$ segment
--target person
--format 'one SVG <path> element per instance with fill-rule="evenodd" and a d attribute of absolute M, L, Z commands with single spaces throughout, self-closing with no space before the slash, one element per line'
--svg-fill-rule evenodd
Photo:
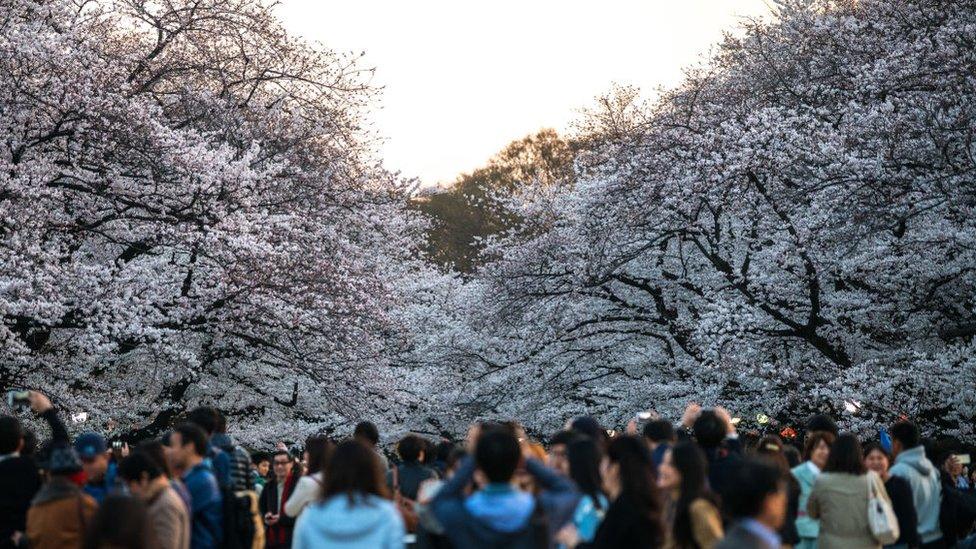
<path fill-rule="evenodd" d="M 136 451 L 140 452 L 153 461 L 169 482 L 170 486 L 183 502 L 188 513 L 192 510 L 191 498 L 188 490 L 182 479 L 173 470 L 171 466 L 171 460 L 167 459 L 166 455 L 167 449 L 159 439 L 150 439 L 142 442 L 136 447 Z"/>
<path fill-rule="evenodd" d="M 717 545 L 717 549 L 780 549 L 781 540 L 778 534 L 785 520 L 787 507 L 786 483 L 779 466 L 762 458 L 749 458 L 744 460 L 731 476 L 722 497 L 723 505 L 734 524 L 722 541 Z"/>
<path fill-rule="evenodd" d="M 829 416 L 825 414 L 815 414 L 808 418 L 805 426 L 805 430 L 808 435 L 818 432 L 824 432 L 829 433 L 836 439 L 839 433 L 839 429 L 835 421 Z"/>
<path fill-rule="evenodd" d="M 205 459 L 210 467 L 217 481 L 220 488 L 231 488 L 234 483 L 232 472 L 235 468 L 234 460 L 232 455 L 220 449 L 212 440 L 219 428 L 221 415 L 215 408 L 207 406 L 201 406 L 190 411 L 186 417 L 186 421 L 200 427 L 206 435 L 207 445 Z"/>
<path fill-rule="evenodd" d="M 942 494 L 942 500 L 940 508 L 940 529 L 943 534 L 943 539 L 946 546 L 953 547 L 957 545 L 959 541 L 969 536 L 976 521 L 976 504 L 970 495 L 963 492 L 957 488 L 955 479 L 961 474 L 962 467 L 955 455 L 949 452 L 945 452 L 936 460 L 940 465 L 940 478 Z"/>
<path fill-rule="evenodd" d="M 663 419 L 656 419 L 645 424 L 642 433 L 643 437 L 651 452 L 653 462 L 656 470 L 658 469 L 663 461 L 664 453 L 674 444 L 675 438 L 675 434 L 674 427 L 671 422 Z"/>
<path fill-rule="evenodd" d="M 175 428 L 170 434 L 169 439 L 174 461 L 178 468 L 183 471 L 183 480 L 191 496 L 191 549 L 208 549 L 220 547 L 223 538 L 222 511 L 222 495 L 211 465 L 205 460 L 208 444 L 206 432 L 195 423 L 183 423 Z"/>
<path fill-rule="evenodd" d="M 373 447 L 356 440 L 348 440 L 339 444 L 326 466 L 325 477 L 328 481 L 323 490 L 321 500 L 309 505 L 300 516 L 295 527 L 292 549 L 312 549 L 322 547 L 341 549 L 400 549 L 404 547 L 405 530 L 402 518 L 393 503 L 383 478 L 385 472 L 378 456 Z"/>
<path fill-rule="evenodd" d="M 600 472 L 600 466 L 603 455 L 602 447 L 590 438 L 583 436 L 577 436 L 572 440 L 567 448 L 567 462 L 568 476 L 576 485 L 582 494 L 572 516 L 572 525 L 576 528 L 580 543 L 588 543 L 592 542 L 609 506 L 609 502 L 603 490 Z"/>
<path fill-rule="evenodd" d="M 555 531 L 570 520 L 580 495 L 571 481 L 548 468 L 534 458 L 524 459 L 525 469 L 534 479 L 540 491 L 537 496 L 518 490 L 512 481 L 523 457 L 528 451 L 522 447 L 511 426 L 493 425 L 481 426 L 475 425 L 468 436 L 471 455 L 464 458 L 456 474 L 443 485 L 430 504 L 434 516 L 443 527 L 448 538 L 455 547 L 473 548 L 506 546 L 511 548 L 534 547 L 551 540 Z M 464 492 L 476 475 L 484 480 L 482 488 L 467 496 Z"/>
<path fill-rule="evenodd" d="M 699 411 L 691 426 L 693 436 L 705 454 L 708 462 L 709 487 L 716 493 L 722 493 L 727 481 L 741 462 L 741 447 L 730 414 L 721 407 L 713 409 Z"/>
<path fill-rule="evenodd" d="M 645 444 L 635 436 L 621 436 L 611 440 L 601 461 L 601 477 L 603 488 L 610 502 L 607 512 L 598 528 L 591 546 L 599 549 L 620 547 L 637 548 L 660 547 L 665 541 L 665 536 L 660 498 L 655 483 L 650 452 Z M 580 542 L 579 533 L 575 527 L 570 525 L 560 531 L 557 540 L 569 547 L 574 547 Z"/>
<path fill-rule="evenodd" d="M 962 466 L 960 473 L 956 479 L 956 488 L 962 491 L 968 491 L 971 489 L 969 467 L 967 466 Z"/>
<path fill-rule="evenodd" d="M 151 527 L 146 504 L 138 498 L 119 494 L 111 494 L 104 499 L 87 530 L 83 547 L 87 549 L 136 549 L 157 548 Z"/>
<path fill-rule="evenodd" d="M 225 416 L 215 408 L 211 408 L 215 423 L 215 429 L 210 439 L 211 444 L 227 456 L 228 470 L 228 482 L 226 486 L 229 492 L 249 491 L 254 489 L 253 479 L 250 473 L 251 458 L 246 449 L 235 443 L 231 435 L 227 433 L 227 424 Z"/>
<path fill-rule="evenodd" d="M 554 470 L 565 476 L 569 476 L 568 455 L 568 447 L 573 440 L 581 435 L 573 431 L 562 430 L 551 437 L 549 451 L 546 464 L 549 468 Z"/>
<path fill-rule="evenodd" d="M 121 462 L 118 469 L 119 477 L 125 482 L 129 492 L 147 505 L 148 520 L 154 547 L 158 549 L 189 549 L 191 529 L 190 516 L 186 505 L 171 485 L 170 481 L 153 459 L 142 451 L 136 450 Z"/>
<path fill-rule="evenodd" d="M 24 452 L 31 445 L 27 439 L 28 434 L 18 418 L 11 416 L 2 416 L 0 420 L 0 548 L 7 549 L 15 546 L 26 530 L 27 513 L 33 499 L 43 483 L 31 451 Z M 36 391 L 28 391 L 28 400 L 31 410 L 50 425 L 52 433 L 51 445 L 66 445 L 69 439 L 67 431 L 51 402 L 44 394 Z"/>
<path fill-rule="evenodd" d="M 707 485 L 707 461 L 702 451 L 694 442 L 686 440 L 678 443 L 665 452 L 663 460 L 658 470 L 658 486 L 668 497 L 669 504 L 668 521 L 670 531 L 665 548 L 676 548 L 713 549 L 723 537 L 723 530 L 721 514 L 717 506 L 717 498 L 712 494 Z"/>
<path fill-rule="evenodd" d="M 452 442 L 448 440 L 441 440 L 435 447 L 435 458 L 431 467 L 438 473 L 438 477 L 444 477 L 446 473 L 451 454 L 455 451 L 456 445 Z"/>
<path fill-rule="evenodd" d="M 446 480 L 451 478 L 456 474 L 462 460 L 467 454 L 466 449 L 452 445 L 452 450 L 445 460 L 443 477 L 428 480 L 421 484 L 415 509 L 417 517 L 416 542 L 417 549 L 445 549 L 451 547 L 450 541 L 444 534 L 444 527 L 438 522 L 431 509 L 430 505 L 432 501 L 442 488 Z"/>
<path fill-rule="evenodd" d="M 818 549 L 880 549 L 881 545 L 872 534 L 866 510 L 872 496 L 891 504 L 891 500 L 880 477 L 864 467 L 862 448 L 856 436 L 847 432 L 837 437 L 831 448 L 830 455 L 821 475 L 817 479 L 808 500 L 807 511 L 810 518 L 819 520 Z"/>
<path fill-rule="evenodd" d="M 380 438 L 378 428 L 372 422 L 366 421 L 361 421 L 355 427 L 353 436 L 372 449 L 377 453 L 384 471 L 389 470 L 389 463 L 387 458 L 379 451 L 378 446 Z"/>
<path fill-rule="evenodd" d="M 93 432 L 87 432 L 78 436 L 74 443 L 75 450 L 81 460 L 87 481 L 84 487 L 85 492 L 92 496 L 100 504 L 108 494 L 118 488 L 116 483 L 117 465 L 112 458 L 112 452 L 108 447 L 106 440 L 101 434 Z"/>
<path fill-rule="evenodd" d="M 397 453 L 403 462 L 386 473 L 387 484 L 393 494 L 398 494 L 412 501 L 416 501 L 419 488 L 424 481 L 438 477 L 436 471 L 422 464 L 425 457 L 425 448 L 423 439 L 417 435 L 409 434 L 400 440 L 397 446 Z"/>
<path fill-rule="evenodd" d="M 285 515 L 296 519 L 304 508 L 310 503 L 318 499 L 324 483 L 324 470 L 334 450 L 335 446 L 327 436 L 321 435 L 307 437 L 305 447 L 305 460 L 307 464 L 307 474 L 299 479 L 293 492 L 286 502 L 284 508 Z"/>
<path fill-rule="evenodd" d="M 817 478 L 821 473 L 827 462 L 830 454 L 830 448 L 835 438 L 833 434 L 828 431 L 815 431 L 807 435 L 804 443 L 803 462 L 790 471 L 800 487 L 796 524 L 799 540 L 795 549 L 817 549 L 817 539 L 819 535 L 819 522 L 807 514 L 808 502 Z"/>
<path fill-rule="evenodd" d="M 45 466 L 49 478 L 36 494 L 27 513 L 26 526 L 26 534 L 32 549 L 64 549 L 80 547 L 87 527 L 99 506 L 94 498 L 80 489 L 84 478 L 82 465 L 74 449 L 65 442 L 51 446 Z"/>
<path fill-rule="evenodd" d="M 259 497 L 267 481 L 271 467 L 271 457 L 269 453 L 265 452 L 256 452 L 252 458 L 252 482 Z"/>
<path fill-rule="evenodd" d="M 759 440 L 754 451 L 756 456 L 763 458 L 776 465 L 781 471 L 786 481 L 787 493 L 787 513 L 782 527 L 779 532 L 780 537 L 783 544 L 792 547 L 798 544 L 800 540 L 796 525 L 799 507 L 800 486 L 795 477 L 791 474 L 789 462 L 786 454 L 785 447 L 780 437 L 775 435 L 766 435 Z"/>
<path fill-rule="evenodd" d="M 291 546 L 294 523 L 295 519 L 284 512 L 284 506 L 294 491 L 299 476 L 293 472 L 295 463 L 290 453 L 285 450 L 277 450 L 272 455 L 273 478 L 266 484 L 259 502 L 259 509 L 266 528 L 266 548 L 271 549 L 286 549 Z"/>
<path fill-rule="evenodd" d="M 895 465 L 890 468 L 890 475 L 907 480 L 910 485 L 918 524 L 917 530 L 923 548 L 939 548 L 945 546 L 939 520 L 942 497 L 942 489 L 938 471 L 926 456 L 917 426 L 909 421 L 899 421 L 889 428 Z"/>
<path fill-rule="evenodd" d="M 897 541 L 885 548 L 906 549 L 910 547 L 917 547 L 921 544 L 917 529 L 917 520 L 910 485 L 905 479 L 890 475 L 890 455 L 878 443 L 871 443 L 864 446 L 864 463 L 866 468 L 876 473 L 885 482 L 885 487 L 892 502 L 892 506 L 898 521 L 900 535 Z"/>

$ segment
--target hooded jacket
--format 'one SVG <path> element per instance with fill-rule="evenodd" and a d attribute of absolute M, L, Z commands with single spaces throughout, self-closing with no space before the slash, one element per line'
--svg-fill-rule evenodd
<path fill-rule="evenodd" d="M 347 549 L 399 549 L 404 547 L 405 528 L 403 521 L 392 501 L 371 495 L 355 495 L 352 500 L 346 495 L 336 495 L 325 501 L 308 505 L 299 517 L 294 532 L 292 549 L 309 549 L 321 547 L 329 547 Z"/>
<path fill-rule="evenodd" d="M 893 465 L 890 470 L 891 475 L 906 479 L 910 485 L 918 522 L 918 532 L 923 543 L 930 543 L 941 538 L 942 534 L 939 524 L 940 507 L 942 493 L 939 474 L 932 462 L 926 457 L 923 446 L 917 446 L 910 449 L 904 450 L 898 454 Z"/>

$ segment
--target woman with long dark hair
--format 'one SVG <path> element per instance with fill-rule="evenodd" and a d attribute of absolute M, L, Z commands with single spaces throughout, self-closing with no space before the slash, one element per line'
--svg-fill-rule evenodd
<path fill-rule="evenodd" d="M 600 469 L 603 489 L 610 503 L 606 514 L 596 533 L 593 546 L 599 548 L 648 548 L 661 546 L 665 539 L 662 518 L 662 503 L 655 483 L 653 463 L 648 449 L 637 437 L 621 436 L 611 441 L 602 460 Z"/>
<path fill-rule="evenodd" d="M 847 432 L 836 438 L 823 472 L 817 479 L 808 502 L 808 515 L 820 521 L 818 549 L 879 549 L 882 545 L 873 537 L 868 520 L 868 504 L 872 494 L 890 504 L 890 499 L 883 483 L 878 475 L 865 468 L 861 446 L 856 436 Z"/>
<path fill-rule="evenodd" d="M 298 519 L 293 539 L 292 549 L 309 549 L 319 547 L 349 548 L 372 547 L 383 549 L 398 549 L 404 547 L 405 528 L 401 517 L 390 497 L 384 478 L 384 473 L 380 460 L 372 449 L 355 440 L 348 440 L 339 444 L 326 466 L 324 477 L 325 483 L 321 500 L 308 506 Z"/>
<path fill-rule="evenodd" d="M 701 449 L 692 441 L 681 441 L 666 452 L 659 468 L 658 488 L 670 495 L 669 516 L 671 528 L 666 547 L 685 549 L 712 549 L 723 537 L 723 531 L 721 515 L 716 504 L 717 499 L 707 487 L 708 469 L 707 459 Z"/>
<path fill-rule="evenodd" d="M 591 438 L 584 436 L 580 436 L 569 443 L 567 447 L 567 456 L 569 476 L 575 483 L 581 494 L 581 498 L 573 514 L 572 523 L 576 530 L 580 543 L 589 543 L 593 541 L 597 530 L 607 511 L 609 502 L 603 490 L 600 469 L 603 452 L 601 446 Z"/>
<path fill-rule="evenodd" d="M 306 438 L 305 453 L 308 473 L 300 478 L 292 494 L 285 504 L 284 509 L 285 514 L 293 518 L 298 517 L 302 510 L 310 503 L 318 499 L 324 482 L 323 477 L 325 467 L 335 448 L 335 444 L 325 435 L 314 435 Z"/>

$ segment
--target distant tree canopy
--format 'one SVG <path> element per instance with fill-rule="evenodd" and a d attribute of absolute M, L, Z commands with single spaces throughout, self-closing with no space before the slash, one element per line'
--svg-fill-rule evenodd
<path fill-rule="evenodd" d="M 543 129 L 536 133 L 512 142 L 489 160 L 486 166 L 462 175 L 446 190 L 417 199 L 413 205 L 432 218 L 428 247 L 430 258 L 440 264 L 453 267 L 463 273 L 470 273 L 478 267 L 483 238 L 501 233 L 517 224 L 510 213 L 499 206 L 498 199 L 516 192 L 526 183 L 537 182 L 543 186 L 570 184 L 572 178 L 576 147 L 572 142 L 565 140 L 553 129 Z"/>

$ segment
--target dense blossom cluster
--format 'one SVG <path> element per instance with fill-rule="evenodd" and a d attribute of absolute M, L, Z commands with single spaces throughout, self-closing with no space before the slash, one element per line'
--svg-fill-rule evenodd
<path fill-rule="evenodd" d="M 95 426 L 112 419 L 118 430 L 156 431 L 193 403 L 206 401 L 276 433 L 304 433 L 306 424 L 336 421 L 394 393 L 393 376 L 382 368 L 400 342 L 401 327 L 391 312 L 400 300 L 396 283 L 409 276 L 421 226 L 405 211 L 408 187 L 377 167 L 364 114 L 374 93 L 359 59 L 316 48 L 287 36 L 264 3 L 254 0 L 146 1 L 2 0 L 0 8 L 0 190 L 0 385 L 42 387 L 73 409 L 86 411 Z"/>
<path fill-rule="evenodd" d="M 927 429 L 968 434 L 973 429 L 976 260 L 974 120 L 976 113 L 976 3 L 969 1 L 779 1 L 775 20 L 746 22 L 740 34 L 728 36 L 707 64 L 689 72 L 683 84 L 647 106 L 626 90 L 605 99 L 583 126 L 575 182 L 568 190 L 534 193 L 531 200 L 510 201 L 527 225 L 486 250 L 493 260 L 455 294 L 456 331 L 443 334 L 447 375 L 459 376 L 453 403 L 473 414 L 524 417 L 527 424 L 552 428 L 552 419 L 585 410 L 619 422 L 651 403 L 671 414 L 687 398 L 723 404 L 749 418 L 761 413 L 784 423 L 818 409 L 834 410 L 849 427 L 867 429 L 907 414 Z"/>

